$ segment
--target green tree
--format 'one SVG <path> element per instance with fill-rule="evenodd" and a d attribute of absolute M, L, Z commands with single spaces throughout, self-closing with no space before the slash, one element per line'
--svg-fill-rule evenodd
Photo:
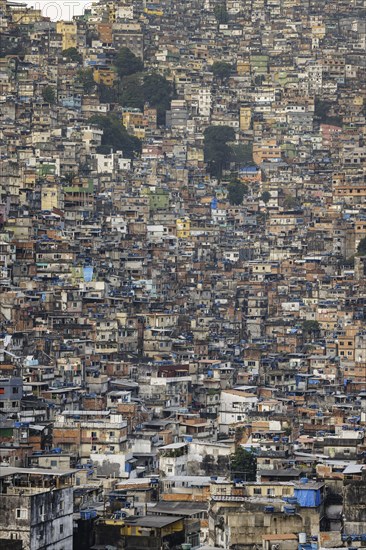
<path fill-rule="evenodd" d="M 338 126 L 342 126 L 342 118 L 338 116 L 334 116 L 329 114 L 332 109 L 333 103 L 329 101 L 317 99 L 316 97 L 314 107 L 314 116 L 318 119 L 320 123 L 333 125 Z"/>
<path fill-rule="evenodd" d="M 248 190 L 247 186 L 239 180 L 235 180 L 235 181 L 230 182 L 228 186 L 228 199 L 231 205 L 238 205 L 242 204 L 245 195 L 247 194 Z"/>
<path fill-rule="evenodd" d="M 235 133 L 232 127 L 225 126 L 208 126 L 204 133 L 204 156 L 208 170 L 211 175 L 220 179 L 224 168 L 231 160 L 231 149 L 227 142 L 233 141 L 235 138 Z"/>
<path fill-rule="evenodd" d="M 63 179 L 64 182 L 71 186 L 72 185 L 74 180 L 76 176 L 76 174 L 72 172 L 68 172 L 64 174 Z"/>
<path fill-rule="evenodd" d="M 226 7 L 226 5 L 222 3 L 223 4 L 219 4 L 214 7 L 214 15 L 218 24 L 224 24 L 228 22 L 229 16 L 228 18 L 228 13 Z"/>
<path fill-rule="evenodd" d="M 257 464 L 257 460 L 253 452 L 244 449 L 243 447 L 239 446 L 236 450 L 234 454 L 232 454 L 230 458 L 230 462 L 231 478 L 246 481 L 256 481 Z"/>
<path fill-rule="evenodd" d="M 172 83 L 162 76 L 157 73 L 152 73 L 144 75 L 143 73 L 136 73 L 125 77 L 121 80 L 119 96 L 119 102 L 122 106 L 127 107 L 143 109 L 145 103 L 149 103 L 150 106 L 157 109 L 157 116 L 158 124 L 164 124 L 166 112 L 170 107 L 171 101 L 174 96 L 174 91 Z"/>
<path fill-rule="evenodd" d="M 158 124 L 164 124 L 166 112 L 170 107 L 171 101 L 174 96 L 174 89 L 172 83 L 168 81 L 165 77 L 157 73 L 152 73 L 145 76 L 143 82 L 143 93 L 144 101 L 149 103 L 149 105 L 157 109 L 157 118 Z"/>
<path fill-rule="evenodd" d="M 43 99 L 46 103 L 53 104 L 55 103 L 56 99 L 55 91 L 53 87 L 49 85 L 48 85 L 44 87 L 42 91 L 42 95 Z"/>
<path fill-rule="evenodd" d="M 228 63 L 220 61 L 218 61 L 213 63 L 212 67 L 212 71 L 215 77 L 219 78 L 223 80 L 227 78 L 232 74 L 234 69 L 232 65 Z"/>
<path fill-rule="evenodd" d="M 304 320 L 302 324 L 302 330 L 304 334 L 305 335 L 314 337 L 319 335 L 320 331 L 320 325 L 318 321 L 310 320 Z"/>
<path fill-rule="evenodd" d="M 227 475 L 229 470 L 230 464 L 230 460 L 228 456 L 218 456 L 217 461 L 217 470 L 219 475 Z"/>
<path fill-rule="evenodd" d="M 71 47 L 62 51 L 62 56 L 67 58 L 69 61 L 77 63 L 82 63 L 83 59 L 82 56 L 75 47 Z"/>
<path fill-rule="evenodd" d="M 84 93 L 88 94 L 92 92 L 96 84 L 94 80 L 93 74 L 93 70 L 90 68 L 86 68 L 88 69 L 80 69 L 77 74 L 77 81 L 82 85 Z"/>
<path fill-rule="evenodd" d="M 114 64 L 120 77 L 128 76 L 142 71 L 144 67 L 143 61 L 134 54 L 130 49 L 126 47 L 122 47 L 118 52 L 114 60 Z"/>
<path fill-rule="evenodd" d="M 206 454 L 203 458 L 201 464 L 201 466 L 206 476 L 209 476 L 214 475 L 216 470 L 214 456 L 209 454 Z"/>
<path fill-rule="evenodd" d="M 361 239 L 357 247 L 357 251 L 358 255 L 362 256 L 366 255 L 366 237 L 365 237 Z"/>
<path fill-rule="evenodd" d="M 294 209 L 302 207 L 298 198 L 290 195 L 286 195 L 284 199 L 284 207 L 290 209 Z"/>
<path fill-rule="evenodd" d="M 231 145 L 231 161 L 237 164 L 241 164 L 252 165 L 254 164 L 253 157 L 253 147 L 251 143 L 249 144 L 235 144 Z"/>
<path fill-rule="evenodd" d="M 103 103 L 117 103 L 118 99 L 118 92 L 116 87 L 114 86 L 108 86 L 102 83 L 101 83 L 97 85 L 97 88 L 100 102 Z"/>
<path fill-rule="evenodd" d="M 263 74 L 256 74 L 254 78 L 254 82 L 256 86 L 261 86 L 266 79 L 266 76 Z"/>
<path fill-rule="evenodd" d="M 130 75 L 123 78 L 120 85 L 120 89 L 118 97 L 120 104 L 124 107 L 143 109 L 144 103 L 143 74 L 139 73 L 135 73 L 137 74 Z"/>
<path fill-rule="evenodd" d="M 267 206 L 267 204 L 271 198 L 271 196 L 270 192 L 266 191 L 265 191 L 261 194 L 260 198 L 262 202 L 263 201 Z"/>
<path fill-rule="evenodd" d="M 114 114 L 111 114 L 106 116 L 102 115 L 95 115 L 89 119 L 89 124 L 94 124 L 103 130 L 102 145 L 99 149 L 98 152 L 106 154 L 112 149 L 113 151 L 122 150 L 126 158 L 133 158 L 135 154 L 141 152 L 141 143 L 139 139 L 129 134 L 123 125 L 119 117 Z"/>

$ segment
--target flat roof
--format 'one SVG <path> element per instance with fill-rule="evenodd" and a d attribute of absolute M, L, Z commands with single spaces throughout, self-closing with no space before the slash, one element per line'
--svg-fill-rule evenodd
<path fill-rule="evenodd" d="M 187 442 L 176 442 L 178 443 L 167 444 L 169 445 L 159 447 L 159 450 L 163 450 L 176 449 L 182 448 L 186 446 L 187 446 Z"/>
<path fill-rule="evenodd" d="M 149 513 L 156 514 L 176 515 L 185 516 L 190 516 L 202 512 L 207 512 L 208 508 L 208 502 L 174 501 L 162 501 L 157 504 L 149 509 Z"/>
<path fill-rule="evenodd" d="M 366 465 L 362 464 L 351 464 L 347 466 L 342 473 L 346 475 L 353 474 L 359 474 L 364 470 L 366 469 Z"/>
<path fill-rule="evenodd" d="M 263 476 L 274 477 L 274 476 L 279 477 L 293 477 L 300 476 L 302 472 L 301 471 L 300 469 L 290 468 L 288 469 L 275 469 L 271 470 L 265 469 L 257 471 L 259 475 Z"/>
<path fill-rule="evenodd" d="M 81 470 L 77 469 L 72 469 L 64 470 L 52 468 L 52 469 L 26 468 L 19 468 L 7 466 L 2 465 L 0 469 L 0 478 L 2 478 L 18 474 L 30 475 L 53 476 L 60 476 L 58 477 L 66 476 L 74 474 Z M 55 454 L 54 457 L 61 456 L 56 454 Z"/>
<path fill-rule="evenodd" d="M 161 479 L 164 483 L 166 481 L 170 481 L 187 482 L 193 485 L 200 485 L 214 483 L 232 483 L 225 477 L 215 476 L 209 477 L 211 476 L 195 476 L 191 475 L 187 476 L 176 476 L 167 476 Z"/>
<path fill-rule="evenodd" d="M 124 521 L 128 525 L 137 525 L 142 527 L 159 528 L 163 528 L 168 525 L 184 519 L 183 516 L 174 517 L 168 516 L 156 516 L 150 515 L 152 516 L 148 516 L 129 518 Z"/>

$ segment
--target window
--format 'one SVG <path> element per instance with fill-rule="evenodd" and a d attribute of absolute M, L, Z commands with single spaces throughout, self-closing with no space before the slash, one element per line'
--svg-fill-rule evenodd
<path fill-rule="evenodd" d="M 57 467 L 57 460 L 51 460 L 50 464 L 52 468 L 53 467 Z"/>
<path fill-rule="evenodd" d="M 19 390 L 19 388 L 17 387 L 13 387 L 12 389 L 12 393 L 15 394 L 17 394 Z"/>
<path fill-rule="evenodd" d="M 253 494 L 256 495 L 262 495 L 262 491 L 261 488 L 254 488 Z"/>
<path fill-rule="evenodd" d="M 270 496 L 274 496 L 275 492 L 276 491 L 272 488 L 268 488 L 267 491 L 267 495 Z"/>
<path fill-rule="evenodd" d="M 28 511 L 27 509 L 23 509 L 19 508 L 21 509 L 16 509 L 16 518 L 24 520 L 28 518 Z"/>
<path fill-rule="evenodd" d="M 60 524 L 60 534 L 63 534 L 64 527 L 63 524 Z"/>

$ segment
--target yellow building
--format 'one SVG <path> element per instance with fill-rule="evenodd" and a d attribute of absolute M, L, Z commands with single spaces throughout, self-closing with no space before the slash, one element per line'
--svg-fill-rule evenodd
<path fill-rule="evenodd" d="M 93 78 L 95 82 L 99 84 L 103 84 L 107 86 L 113 86 L 114 83 L 116 79 L 116 74 L 112 69 L 106 68 L 95 68 L 93 71 Z"/>
<path fill-rule="evenodd" d="M 62 209 L 62 205 L 61 202 L 62 194 L 61 186 L 57 185 L 50 185 L 42 188 L 41 195 L 41 210 L 47 210 L 52 211 L 53 207 L 54 208 Z"/>
<path fill-rule="evenodd" d="M 11 10 L 11 17 L 13 23 L 26 25 L 41 21 L 43 18 L 41 10 L 37 9 L 32 9 L 28 7 L 17 7 Z"/>
<path fill-rule="evenodd" d="M 108 20 L 110 23 L 114 23 L 116 21 L 117 17 L 117 3 L 108 3 Z"/>
<path fill-rule="evenodd" d="M 248 130 L 250 129 L 251 121 L 251 109 L 248 107 L 241 107 L 240 110 L 240 129 L 243 130 Z"/>
<path fill-rule="evenodd" d="M 362 106 L 364 102 L 364 98 L 360 95 L 359 96 L 355 96 L 353 100 L 353 105 L 358 106 Z"/>
<path fill-rule="evenodd" d="M 176 233 L 178 238 L 189 238 L 191 234 L 190 232 L 191 228 L 191 223 L 189 218 L 185 218 L 183 219 L 177 219 L 176 222 Z"/>
<path fill-rule="evenodd" d="M 281 148 L 277 143 L 276 139 L 264 139 L 259 143 L 255 143 L 253 146 L 253 159 L 256 164 L 260 164 L 264 161 L 272 161 L 270 160 L 281 158 Z"/>
<path fill-rule="evenodd" d="M 56 32 L 62 35 L 62 49 L 65 50 L 75 46 L 76 49 L 77 43 L 77 26 L 75 22 L 71 21 L 58 21 L 56 25 Z"/>
<path fill-rule="evenodd" d="M 146 118 L 142 112 L 138 110 L 127 110 L 123 112 L 122 118 L 123 124 L 126 127 L 127 131 L 140 139 L 144 139 L 147 123 Z"/>
<path fill-rule="evenodd" d="M 250 64 L 248 60 L 238 60 L 237 65 L 237 72 L 239 76 L 242 76 L 250 73 Z"/>

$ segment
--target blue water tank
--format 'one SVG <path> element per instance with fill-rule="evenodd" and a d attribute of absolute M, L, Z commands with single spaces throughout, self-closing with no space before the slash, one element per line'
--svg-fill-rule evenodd
<path fill-rule="evenodd" d="M 80 515 L 82 520 L 88 520 L 96 518 L 97 514 L 96 510 L 95 509 L 87 508 L 89 509 L 82 510 L 80 511 Z"/>

